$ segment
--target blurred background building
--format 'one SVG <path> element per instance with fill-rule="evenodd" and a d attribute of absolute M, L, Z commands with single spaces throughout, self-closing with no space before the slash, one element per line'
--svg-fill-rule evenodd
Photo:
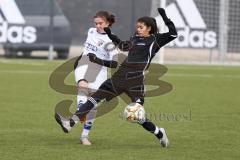
<path fill-rule="evenodd" d="M 10 57 L 20 55 L 28 56 L 32 55 L 48 57 L 50 60 L 54 57 L 63 58 L 68 58 L 80 55 L 87 33 L 88 28 L 93 26 L 93 17 L 98 10 L 106 10 L 115 14 L 117 18 L 117 22 L 113 25 L 113 32 L 123 39 L 128 39 L 135 31 L 135 23 L 137 19 L 142 16 L 152 16 L 157 19 L 161 32 L 167 31 L 161 19 L 155 10 L 159 7 L 166 8 L 167 13 L 174 22 L 178 30 L 179 36 L 174 42 L 162 49 L 154 61 L 158 63 L 196 63 L 200 64 L 204 63 L 211 64 L 217 63 L 236 64 L 240 62 L 240 0 L 120 0 L 87 0 L 73 0 L 69 1 L 63 0 L 0 0 L 0 41 L 2 48 L 0 55 Z M 54 54 L 49 54 L 54 50 Z"/>

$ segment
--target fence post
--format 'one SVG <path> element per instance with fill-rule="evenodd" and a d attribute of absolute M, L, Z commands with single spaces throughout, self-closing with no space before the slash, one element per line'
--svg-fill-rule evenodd
<path fill-rule="evenodd" d="M 150 14 L 152 17 L 156 17 L 160 15 L 159 14 L 157 10 L 158 7 L 165 8 L 166 8 L 166 0 L 152 0 L 151 3 L 152 3 L 151 6 L 151 10 Z M 156 56 L 157 58 L 156 57 L 156 62 L 162 64 L 164 63 L 164 47 L 162 47 Z M 165 24 L 163 23 L 161 23 L 160 26 L 160 31 L 163 32 L 166 30 Z"/>
<path fill-rule="evenodd" d="M 162 47 L 160 50 L 159 55 L 160 53 L 160 56 L 159 63 L 162 64 L 164 63 L 164 53 L 165 47 Z M 166 8 L 166 0 L 161 0 L 160 6 L 158 7 L 165 8 Z M 165 31 L 166 29 L 166 28 L 165 24 L 162 24 L 160 29 L 161 31 Z"/>
<path fill-rule="evenodd" d="M 54 30 L 53 32 L 54 20 L 54 4 L 53 0 L 50 0 L 50 5 L 49 9 L 50 8 L 49 23 L 50 37 L 49 52 L 48 56 L 48 60 L 53 60 L 54 45 L 53 42 L 54 44 L 53 39 L 53 34 Z"/>
<path fill-rule="evenodd" d="M 228 21 L 229 1 L 227 0 L 220 0 L 220 6 L 219 29 L 219 61 L 222 63 L 224 63 L 226 59 L 226 55 L 228 50 Z"/>

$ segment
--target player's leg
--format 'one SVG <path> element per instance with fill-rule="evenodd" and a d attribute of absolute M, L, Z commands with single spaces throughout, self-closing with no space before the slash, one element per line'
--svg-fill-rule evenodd
<path fill-rule="evenodd" d="M 68 133 L 74 125 L 75 126 L 79 121 L 79 120 L 92 110 L 95 107 L 97 107 L 97 104 L 101 101 L 105 99 L 108 101 L 122 93 L 120 92 L 116 92 L 111 79 L 107 79 L 94 94 L 90 97 L 89 98 L 86 103 L 85 103 L 80 107 L 70 119 L 70 120 L 63 119 L 58 113 L 55 114 L 55 118 L 58 123 L 60 124 L 63 129 L 65 133 Z"/>
<path fill-rule="evenodd" d="M 88 113 L 94 108 L 98 106 L 96 105 L 103 100 L 109 101 L 113 98 L 122 93 L 118 91 L 117 91 L 112 82 L 112 79 L 109 79 L 105 81 L 94 94 L 90 97 L 89 98 L 85 104 L 83 104 L 81 108 L 74 114 L 70 120 L 71 124 L 71 128 L 72 127 L 77 123 L 78 123 L 79 119 Z"/>
<path fill-rule="evenodd" d="M 81 60 L 80 61 L 79 66 L 75 71 L 75 76 L 78 77 L 84 78 L 87 80 L 81 80 L 78 84 L 78 104 L 78 111 L 87 100 L 100 86 L 107 78 L 107 70 L 101 67 L 97 64 L 90 62 L 88 58 L 83 56 Z M 94 108 L 88 114 L 79 120 L 84 123 L 83 128 L 83 130 L 80 139 L 81 144 L 86 145 L 91 145 L 91 143 L 89 140 L 88 136 L 93 125 L 94 119 L 96 115 L 98 109 Z"/>
<path fill-rule="evenodd" d="M 89 85 L 88 81 L 85 79 L 89 73 L 88 69 L 91 64 L 91 62 L 87 61 L 86 57 L 81 57 L 79 63 L 81 65 L 75 65 L 75 71 L 74 69 L 75 77 L 75 81 L 76 81 L 78 86 L 77 105 L 77 110 L 79 110 L 81 108 L 82 104 L 86 103 L 87 100 L 90 94 Z M 80 121 L 84 123 L 83 128 L 80 139 L 80 143 L 84 145 L 89 145 L 91 144 L 89 140 L 88 141 L 88 136 L 92 126 L 94 117 L 90 119 L 87 119 L 87 116 L 84 116 Z M 87 64 L 84 64 L 85 63 Z"/>
<path fill-rule="evenodd" d="M 84 58 L 84 56 L 80 56 L 75 63 L 74 66 L 75 82 L 76 80 L 78 90 L 77 99 L 77 110 L 79 110 L 80 106 L 87 101 L 87 98 L 89 94 L 88 89 L 88 83 L 85 79 L 85 76 L 87 72 L 88 67 L 87 63 L 86 65 L 81 63 L 83 63 L 85 63 L 82 61 L 87 61 Z M 70 131 L 71 127 L 68 119 L 67 119 L 63 117 L 58 113 L 55 113 L 55 117 L 56 121 L 60 124 L 64 132 L 67 133 Z M 80 64 L 78 63 L 82 64 L 81 66 Z"/>
<path fill-rule="evenodd" d="M 151 133 L 153 133 L 159 140 L 162 146 L 163 147 L 167 147 L 169 146 L 169 142 L 166 132 L 164 128 L 160 128 L 157 126 L 152 122 L 148 119 L 147 118 L 143 121 L 139 121 L 139 123 L 143 128 Z"/>
<path fill-rule="evenodd" d="M 86 64 L 84 65 L 82 64 L 84 60 L 86 61 L 84 56 L 79 60 L 79 64 L 81 65 L 75 66 L 74 75 L 75 73 L 75 81 L 77 84 L 78 89 L 77 102 L 77 108 L 79 108 L 79 106 L 87 101 L 87 97 L 89 96 L 88 81 L 86 80 L 86 76 L 88 68 L 88 66 L 91 64 Z"/>
<path fill-rule="evenodd" d="M 159 139 L 161 144 L 163 147 L 167 147 L 169 145 L 169 141 L 167 137 L 166 132 L 164 128 L 160 128 L 157 126 L 152 122 L 148 119 L 146 118 L 140 121 L 139 122 L 139 123 L 144 129 L 153 134 Z M 140 85 L 136 85 L 136 87 L 132 87 L 127 90 L 127 93 L 128 95 L 131 99 L 133 103 L 137 103 L 143 106 L 144 104 L 144 95 L 145 97 L 144 85 L 142 84 Z"/>
<path fill-rule="evenodd" d="M 90 111 L 87 115 L 80 120 L 80 121 L 84 123 L 83 128 L 80 139 L 80 143 L 84 145 L 91 145 L 91 143 L 88 138 L 88 136 L 92 127 L 93 123 L 96 113 L 96 109 Z M 79 110 L 84 103 L 86 103 L 87 100 L 89 96 L 88 82 L 85 80 L 80 80 L 78 83 L 78 89 L 77 102 L 78 106 L 77 110 Z"/>
<path fill-rule="evenodd" d="M 58 113 L 55 113 L 55 119 L 57 122 L 62 128 L 65 133 L 69 133 L 73 126 L 76 124 L 88 114 L 93 108 L 97 106 L 98 100 L 91 97 L 89 97 L 89 99 L 83 104 L 78 109 L 73 116 L 69 119 L 67 119 L 63 117 Z M 101 97 L 97 98 L 100 99 L 101 99 Z M 96 94 L 98 92 L 97 90 Z M 104 100 L 104 97 L 103 98 Z"/>
<path fill-rule="evenodd" d="M 89 105 L 82 105 L 85 103 L 89 104 L 91 109 L 92 108 L 94 107 L 90 106 L 92 105 L 91 101 L 87 101 L 87 99 L 89 95 L 89 85 L 92 84 L 85 80 L 87 79 L 91 82 L 93 82 L 96 78 L 96 74 L 97 76 L 100 71 L 99 66 L 95 65 L 93 64 L 95 63 L 90 62 L 87 56 L 80 56 L 78 60 L 75 62 L 74 66 L 75 80 L 78 85 L 77 105 L 78 110 L 77 111 L 81 112 L 81 110 L 85 110 L 84 108 Z M 56 113 L 55 116 L 56 121 L 60 124 L 65 133 L 68 133 L 71 129 L 70 122 L 69 124 L 69 119 L 67 119 L 63 117 L 58 113 Z M 81 116 L 81 120 L 87 119 L 85 117 L 85 115 L 88 113 L 85 113 L 84 116 Z M 86 131 L 84 134 L 85 136 L 88 131 L 84 130 Z M 93 121 L 93 117 L 92 119 L 89 121 Z M 88 112 L 91 110 L 89 109 L 87 112 Z M 89 129 L 89 127 L 85 127 L 88 129 Z M 93 99 L 91 98 L 90 98 L 91 100 Z"/>
<path fill-rule="evenodd" d="M 89 96 L 88 81 L 84 79 L 82 79 L 78 81 L 78 87 L 77 85 L 78 89 L 77 102 L 77 109 L 79 109 L 83 103 L 84 104 L 86 102 Z"/>
<path fill-rule="evenodd" d="M 95 64 L 91 64 L 90 66 L 89 64 L 88 70 L 86 73 L 86 79 L 89 80 L 88 86 L 88 90 L 90 93 L 88 97 L 94 93 L 96 92 L 96 91 L 107 78 L 107 70 L 105 69 L 99 69 L 99 65 Z M 95 116 L 96 118 L 97 110 L 95 106 L 82 120 L 84 121 L 83 130 L 80 139 L 81 144 L 86 145 L 91 145 L 91 143 L 89 140 L 89 134 L 94 122 Z M 84 104 L 87 100 L 87 99 L 84 102 Z M 82 102 L 81 106 L 83 104 Z"/>
<path fill-rule="evenodd" d="M 84 145 L 91 145 L 91 143 L 89 139 L 89 134 L 93 125 L 95 117 L 96 117 L 97 111 L 96 107 L 94 108 L 86 115 L 86 119 L 83 126 L 83 130 L 80 138 L 80 143 Z"/>
<path fill-rule="evenodd" d="M 88 95 L 89 97 L 88 82 L 84 79 L 83 79 L 79 81 L 78 84 L 78 91 L 77 100 L 77 104 L 80 105 L 86 102 L 87 100 Z"/>

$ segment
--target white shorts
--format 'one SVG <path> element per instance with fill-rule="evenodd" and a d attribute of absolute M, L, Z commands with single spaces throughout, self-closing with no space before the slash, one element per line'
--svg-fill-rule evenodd
<path fill-rule="evenodd" d="M 88 81 L 89 85 L 89 88 L 91 92 L 95 92 L 106 79 L 107 81 L 107 67 L 102 66 L 97 64 L 90 61 L 89 62 L 89 58 L 85 55 L 83 55 L 80 60 L 79 59 L 78 65 L 74 72 L 75 72 L 75 79 L 76 83 L 83 79 Z"/>

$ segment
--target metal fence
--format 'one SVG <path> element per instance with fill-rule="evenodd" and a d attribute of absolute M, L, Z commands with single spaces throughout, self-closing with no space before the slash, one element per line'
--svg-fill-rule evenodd
<path fill-rule="evenodd" d="M 30 51 L 34 53 L 35 49 L 29 50 L 17 49 L 22 46 L 35 46 L 36 50 L 43 50 L 47 51 L 50 49 L 56 52 L 59 58 L 66 58 L 66 52 L 70 53 L 69 57 L 73 57 L 80 54 L 85 40 L 88 28 L 93 26 L 93 17 L 96 12 L 100 10 L 107 10 L 115 14 L 117 18 L 117 22 L 113 25 L 113 31 L 123 39 L 128 39 L 134 32 L 136 19 L 142 16 L 152 16 L 156 18 L 161 32 L 167 31 L 161 19 L 156 10 L 159 6 L 165 8 L 168 15 L 174 22 L 177 28 L 179 36 L 175 41 L 169 44 L 163 49 L 157 55 L 154 61 L 158 63 L 205 63 L 210 64 L 217 63 L 236 64 L 240 62 L 240 0 L 120 0 L 122 1 L 114 0 L 73 0 L 69 1 L 61 0 L 0 0 L 0 43 L 3 47 L 2 53 L 6 52 L 13 53 L 20 51 L 24 54 L 28 55 Z M 11 50 L 6 50 L 6 46 L 10 46 L 15 43 Z M 67 47 L 71 44 L 70 48 Z"/>
<path fill-rule="evenodd" d="M 162 7 L 166 8 L 168 14 L 175 23 L 179 34 L 179 38 L 175 41 L 166 47 L 164 52 L 162 51 L 164 55 L 164 62 L 181 63 L 225 63 L 232 64 L 240 62 L 240 33 L 239 29 L 240 25 L 240 1 L 236 0 L 164 0 L 152 0 L 151 15 L 155 17 L 160 20 L 162 19 L 155 12 L 157 7 Z M 159 25 L 162 25 L 161 21 Z"/>

